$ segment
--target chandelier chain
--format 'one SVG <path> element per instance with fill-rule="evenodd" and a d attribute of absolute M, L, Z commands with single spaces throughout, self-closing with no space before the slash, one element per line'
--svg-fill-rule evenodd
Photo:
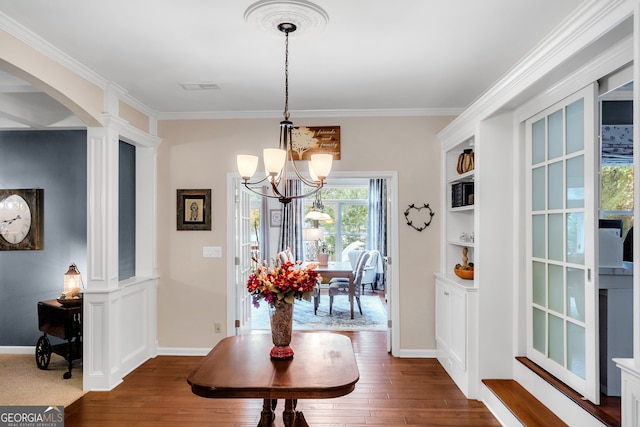
<path fill-rule="evenodd" d="M 313 195 L 317 195 L 316 205 L 322 208 L 322 203 L 319 197 L 319 190 L 323 187 L 325 179 L 331 168 L 332 156 L 328 154 L 316 154 L 312 156 L 309 164 L 311 179 L 304 176 L 298 168 L 295 161 L 292 149 L 292 136 L 293 124 L 289 119 L 290 115 L 288 107 L 289 99 L 289 33 L 296 31 L 296 25 L 290 22 L 283 22 L 278 25 L 277 29 L 285 34 L 285 93 L 284 120 L 280 122 L 280 131 L 279 150 L 269 151 L 270 165 L 264 178 L 252 182 L 248 181 L 256 171 L 258 156 L 238 156 L 238 168 L 243 178 L 245 188 L 263 197 L 276 198 L 283 204 L 288 204 L 293 199 L 299 199 Z M 287 175 L 287 164 L 291 167 L 297 179 L 312 190 L 305 193 L 293 195 L 288 193 L 289 187 Z M 266 181 L 271 185 L 272 195 L 252 187 Z M 312 169 L 311 162 L 314 162 L 314 158 L 319 169 Z M 267 169 L 267 152 L 265 148 L 265 169 Z M 284 151 L 284 156 L 278 160 L 279 153 Z M 313 170 L 319 174 L 314 178 Z M 277 163 L 282 161 L 282 167 Z"/>
<path fill-rule="evenodd" d="M 285 120 L 289 120 L 290 115 L 288 110 L 289 94 L 288 90 L 289 84 L 288 60 L 289 38 L 289 31 L 285 31 L 285 103 L 284 116 Z"/>

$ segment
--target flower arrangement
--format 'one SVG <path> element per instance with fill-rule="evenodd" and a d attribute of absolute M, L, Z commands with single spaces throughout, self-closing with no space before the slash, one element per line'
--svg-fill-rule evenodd
<path fill-rule="evenodd" d="M 248 278 L 247 285 L 248 292 L 252 294 L 254 306 L 259 307 L 260 300 L 264 299 L 269 305 L 276 307 L 282 304 L 293 304 L 295 299 L 304 299 L 310 302 L 312 293 L 321 277 L 315 269 L 318 264 L 310 264 L 304 267 L 301 266 L 302 262 L 299 260 L 294 263 L 287 261 L 272 268 L 268 264 L 266 260 L 261 265 L 260 263 L 252 275 Z"/>

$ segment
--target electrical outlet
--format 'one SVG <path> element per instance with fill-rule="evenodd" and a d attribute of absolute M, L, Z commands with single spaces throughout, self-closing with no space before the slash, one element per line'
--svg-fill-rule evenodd
<path fill-rule="evenodd" d="M 220 322 L 216 322 L 214 325 L 215 334 L 216 333 L 222 333 L 222 327 Z"/>

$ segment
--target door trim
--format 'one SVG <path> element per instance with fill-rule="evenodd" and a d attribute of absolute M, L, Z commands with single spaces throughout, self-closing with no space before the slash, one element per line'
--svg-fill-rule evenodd
<path fill-rule="evenodd" d="M 398 236 L 399 232 L 399 218 L 396 218 L 399 208 L 398 171 L 359 171 L 357 172 L 332 172 L 331 179 L 382 178 L 388 180 L 389 201 L 388 226 L 389 239 L 388 254 L 392 261 L 392 266 L 389 281 L 391 290 L 389 299 L 387 303 L 391 326 L 389 330 L 388 343 L 387 347 L 391 347 L 392 356 L 398 356 L 400 351 L 400 318 L 398 309 L 400 280 L 397 265 L 399 250 Z M 227 226 L 227 248 L 226 252 L 227 280 L 227 336 L 235 335 L 235 297 L 234 288 L 235 254 L 234 247 L 235 243 L 234 228 L 235 217 L 234 208 L 235 186 L 240 182 L 241 178 L 237 172 L 227 174 L 226 198 Z"/>

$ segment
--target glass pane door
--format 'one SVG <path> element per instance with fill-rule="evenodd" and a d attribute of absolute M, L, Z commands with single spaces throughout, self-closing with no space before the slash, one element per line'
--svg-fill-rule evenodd
<path fill-rule="evenodd" d="M 526 120 L 527 144 L 527 168 L 528 207 L 527 234 L 528 320 L 529 330 L 527 344 L 529 358 L 595 403 L 599 403 L 599 392 L 597 356 L 597 272 L 594 268 L 596 252 L 595 230 L 596 206 L 595 189 L 597 158 L 594 154 L 597 150 L 595 124 L 595 84 Z"/>
<path fill-rule="evenodd" d="M 251 220 L 251 193 L 236 179 L 236 201 L 235 206 L 236 230 L 235 235 L 236 239 L 235 243 L 236 257 L 235 275 L 236 313 L 236 334 L 247 333 L 251 331 L 251 317 L 252 299 L 246 288 L 246 283 L 250 275 L 255 267 L 252 263 Z"/>

